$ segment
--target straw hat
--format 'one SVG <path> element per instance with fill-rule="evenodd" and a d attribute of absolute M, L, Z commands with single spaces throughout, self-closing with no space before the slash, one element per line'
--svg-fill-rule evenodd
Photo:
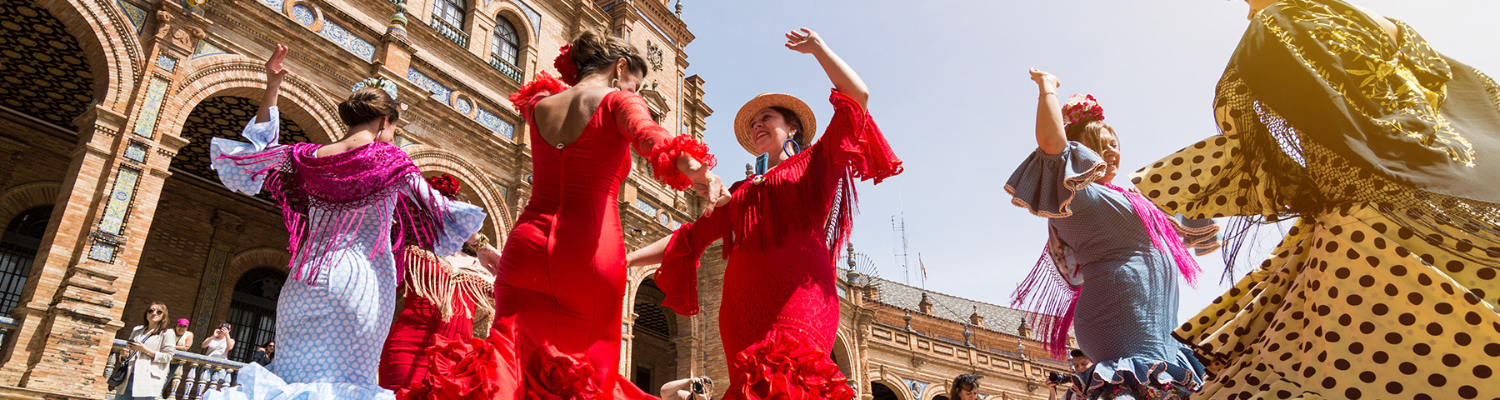
<path fill-rule="evenodd" d="M 744 149 L 751 154 L 761 154 L 754 145 L 754 141 L 751 135 L 751 120 L 759 111 L 768 107 L 781 107 L 792 111 L 800 120 L 802 127 L 802 139 L 799 143 L 802 149 L 809 148 L 816 134 L 817 127 L 815 115 L 806 103 L 793 96 L 779 93 L 763 93 L 754 98 L 741 107 L 736 116 L 734 127 L 737 138 Z"/>

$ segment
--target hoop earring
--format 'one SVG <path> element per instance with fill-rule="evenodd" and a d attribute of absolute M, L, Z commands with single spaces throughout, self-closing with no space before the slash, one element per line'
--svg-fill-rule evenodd
<path fill-rule="evenodd" d="M 610 86 L 611 88 L 615 90 L 619 90 L 618 85 L 619 80 L 619 78 L 612 79 Z"/>

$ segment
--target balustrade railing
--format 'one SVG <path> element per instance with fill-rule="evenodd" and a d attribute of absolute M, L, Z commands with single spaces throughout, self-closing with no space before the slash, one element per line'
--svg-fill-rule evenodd
<path fill-rule="evenodd" d="M 497 54 L 492 54 L 489 63 L 490 65 L 503 74 L 509 77 L 519 84 L 519 83 L 523 82 L 522 75 L 522 70 L 518 67 L 505 60 Z"/>
<path fill-rule="evenodd" d="M 194 353 L 178 352 L 174 356 L 169 369 L 170 373 L 162 394 L 166 395 L 161 399 L 184 400 L 202 399 L 206 390 L 214 390 L 237 385 L 237 370 L 246 364 L 220 359 L 212 358 Z M 124 340 L 116 339 L 113 344 L 113 349 L 103 375 L 107 377 L 112 374 L 118 359 L 129 352 Z M 107 393 L 107 399 L 113 399 L 115 395 L 124 391 L 127 385 L 123 384 Z"/>
<path fill-rule="evenodd" d="M 429 25 L 440 34 L 448 38 L 461 47 L 468 48 L 469 35 L 465 33 L 459 28 L 453 26 L 440 18 L 434 16 L 430 18 Z"/>

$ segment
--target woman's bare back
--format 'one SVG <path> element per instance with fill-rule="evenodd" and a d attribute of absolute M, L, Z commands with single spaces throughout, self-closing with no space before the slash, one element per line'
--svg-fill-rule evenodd
<path fill-rule="evenodd" d="M 539 134 L 547 146 L 562 148 L 576 141 L 582 134 L 603 100 L 613 89 L 598 87 L 579 88 L 575 87 L 543 99 L 537 103 L 533 113 Z"/>

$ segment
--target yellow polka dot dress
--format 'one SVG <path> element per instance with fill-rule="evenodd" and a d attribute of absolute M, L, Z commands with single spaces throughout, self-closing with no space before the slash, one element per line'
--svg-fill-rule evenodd
<path fill-rule="evenodd" d="M 1500 163 L 1499 143 L 1500 131 L 1473 122 L 1500 115 L 1500 90 L 1484 74 L 1438 55 L 1409 27 L 1396 21 L 1402 34 L 1395 42 L 1361 12 L 1340 0 L 1285 0 L 1258 14 L 1218 87 L 1215 112 L 1222 134 L 1200 141 L 1131 175 L 1138 189 L 1164 209 L 1191 218 L 1249 217 L 1294 219 L 1293 226 L 1265 261 L 1174 332 L 1209 368 L 1209 376 L 1195 399 L 1500 399 L 1500 281 L 1496 280 L 1500 262 L 1500 204 L 1454 194 L 1427 169 L 1440 164 L 1458 179 L 1473 178 L 1464 174 Z"/>

